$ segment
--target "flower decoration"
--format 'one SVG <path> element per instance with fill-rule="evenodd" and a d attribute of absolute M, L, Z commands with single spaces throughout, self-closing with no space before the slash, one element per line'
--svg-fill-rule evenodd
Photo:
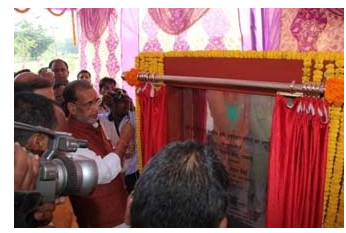
<path fill-rule="evenodd" d="M 326 83 L 326 86 L 325 97 L 328 102 L 333 104 L 336 106 L 342 106 L 344 99 L 344 80 L 339 78 L 329 78 Z"/>
<path fill-rule="evenodd" d="M 125 79 L 127 83 L 131 86 L 137 86 L 135 87 L 139 86 L 141 82 L 139 81 L 137 77 L 138 77 L 139 70 L 135 69 L 131 69 L 130 71 L 126 72 Z"/>

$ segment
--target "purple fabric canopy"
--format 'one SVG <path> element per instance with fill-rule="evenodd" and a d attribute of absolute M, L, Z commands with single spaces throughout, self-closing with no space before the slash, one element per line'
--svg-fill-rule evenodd
<path fill-rule="evenodd" d="M 150 15 L 155 22 L 161 29 L 167 33 L 176 35 L 186 30 L 190 27 L 204 15 L 208 10 L 208 8 L 149 8 L 148 11 Z"/>
<path fill-rule="evenodd" d="M 111 14 L 114 9 L 112 8 L 83 8 L 79 11 L 79 15 L 81 24 L 82 33 L 84 33 L 89 42 L 94 43 L 101 37 L 108 24 L 110 17 Z"/>

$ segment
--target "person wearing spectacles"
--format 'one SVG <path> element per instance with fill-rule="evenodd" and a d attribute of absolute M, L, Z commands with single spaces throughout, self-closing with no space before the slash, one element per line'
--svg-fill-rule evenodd
<path fill-rule="evenodd" d="M 78 139 L 83 139 L 87 140 L 89 149 L 101 156 L 103 160 L 112 159 L 109 154 L 115 152 L 119 157 L 123 162 L 126 148 L 134 133 L 133 129 L 129 123 L 125 125 L 121 133 L 119 141 L 114 148 L 106 135 L 103 128 L 99 125 L 98 114 L 99 106 L 101 102 L 91 84 L 82 80 L 77 80 L 68 84 L 64 91 L 64 97 L 70 114 L 68 118 L 68 132 L 72 133 L 72 136 Z M 123 224 L 126 204 L 127 194 L 124 183 L 123 174 L 121 173 L 109 183 L 105 184 L 99 184 L 91 196 L 87 197 L 70 197 L 78 220 L 79 227 L 114 227 Z M 105 163 L 105 168 L 112 169 Z"/>

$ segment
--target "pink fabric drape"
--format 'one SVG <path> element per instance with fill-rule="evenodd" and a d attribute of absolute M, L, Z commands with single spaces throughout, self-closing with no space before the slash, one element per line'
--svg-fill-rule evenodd
<path fill-rule="evenodd" d="M 121 67 L 123 71 L 129 70 L 135 66 L 135 58 L 139 52 L 139 8 L 121 8 L 121 16 L 120 18 L 121 22 L 120 26 L 121 54 Z M 136 103 L 135 98 L 136 98 L 135 89 L 126 83 L 128 82 L 123 82 L 123 90 L 124 88 L 132 99 L 134 103 Z"/>
<path fill-rule="evenodd" d="M 87 61 L 86 51 L 87 39 L 84 33 L 83 33 L 80 25 L 81 25 L 80 21 L 81 21 L 80 17 L 77 17 L 78 22 L 77 26 L 78 32 L 79 45 L 78 45 L 80 57 L 80 69 L 87 69 L 88 62 Z"/>
<path fill-rule="evenodd" d="M 344 15 L 344 8 L 328 8 L 326 9 L 334 14 L 334 15 L 341 16 L 343 17 Z"/>
<path fill-rule="evenodd" d="M 298 43 L 299 52 L 317 51 L 317 42 L 321 33 L 323 32 L 327 25 L 328 18 L 327 20 L 326 10 L 321 8 L 301 8 L 298 12 L 291 25 L 290 29 L 292 34 L 296 39 Z"/>
<path fill-rule="evenodd" d="M 85 33 L 86 37 L 87 38 L 89 42 L 94 43 L 99 40 L 102 35 L 104 31 L 108 25 L 112 11 L 115 10 L 112 8 L 83 8 L 79 11 L 79 15 L 81 24 L 82 33 Z"/>
<path fill-rule="evenodd" d="M 295 99 L 293 107 L 287 107 L 286 99 L 283 96 L 277 95 L 273 114 L 268 177 L 267 213 L 266 222 L 267 227 L 289 227 L 293 228 L 300 227 L 322 227 L 325 176 L 326 168 L 327 139 L 328 127 L 325 116 L 320 116 L 320 112 L 328 112 L 328 104 L 322 100 L 305 97 Z"/>
<path fill-rule="evenodd" d="M 155 22 L 161 29 L 167 33 L 175 35 L 180 33 L 184 31 L 190 27 L 204 15 L 208 10 L 208 8 L 149 8 L 148 11 L 150 15 Z"/>
<path fill-rule="evenodd" d="M 119 66 L 118 60 L 116 56 L 116 50 L 118 46 L 119 42 L 119 40 L 118 36 L 116 32 L 116 22 L 118 18 L 118 14 L 115 8 L 113 11 L 111 11 L 108 29 L 108 37 L 106 41 L 106 44 L 108 52 L 108 57 L 106 63 L 106 65 L 109 77 L 115 79 L 120 67 Z"/>

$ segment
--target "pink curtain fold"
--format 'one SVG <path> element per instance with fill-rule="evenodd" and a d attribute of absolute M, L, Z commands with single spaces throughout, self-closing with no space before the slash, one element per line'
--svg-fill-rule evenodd
<path fill-rule="evenodd" d="M 317 42 L 321 33 L 323 32 L 327 25 L 328 20 L 326 13 L 326 9 L 320 8 L 301 8 L 298 12 L 293 21 L 290 28 L 292 34 L 296 39 L 298 43 L 299 52 L 317 51 Z"/>
<path fill-rule="evenodd" d="M 118 18 L 118 14 L 116 10 L 114 8 L 111 12 L 108 29 L 108 37 L 106 41 L 106 44 L 108 52 L 108 57 L 106 63 L 106 65 L 109 77 L 115 79 L 118 72 L 120 68 L 118 60 L 116 56 L 116 50 L 118 46 L 119 42 L 119 40 L 118 36 L 116 32 L 116 22 Z"/>
<path fill-rule="evenodd" d="M 327 10 L 334 14 L 338 16 L 342 16 L 343 18 L 344 14 L 344 8 L 327 8 Z"/>
<path fill-rule="evenodd" d="M 80 21 L 80 17 L 77 17 L 77 21 L 78 21 L 77 25 L 79 45 L 78 45 L 80 57 L 80 69 L 87 69 L 88 61 L 87 63 L 86 51 L 87 39 L 85 35 L 82 31 Z"/>
<path fill-rule="evenodd" d="M 121 10 L 120 36 L 121 44 L 120 42 L 121 50 L 121 65 L 122 71 L 127 71 L 135 66 L 135 58 L 139 52 L 139 8 L 122 8 Z M 127 82 L 123 82 L 123 89 L 125 89 L 129 95 L 133 100 L 134 104 L 136 103 L 135 99 L 136 97 L 135 88 L 127 84 Z"/>
<path fill-rule="evenodd" d="M 202 17 L 208 10 L 208 8 L 149 8 L 148 10 L 149 14 L 155 22 L 161 29 L 167 33 L 175 35 L 179 34 L 186 30 L 190 27 Z"/>
<path fill-rule="evenodd" d="M 94 43 L 99 40 L 108 25 L 110 18 L 110 16 L 114 9 L 112 8 L 83 8 L 79 11 L 79 15 L 81 24 L 82 33 L 84 33 L 89 42 Z"/>

